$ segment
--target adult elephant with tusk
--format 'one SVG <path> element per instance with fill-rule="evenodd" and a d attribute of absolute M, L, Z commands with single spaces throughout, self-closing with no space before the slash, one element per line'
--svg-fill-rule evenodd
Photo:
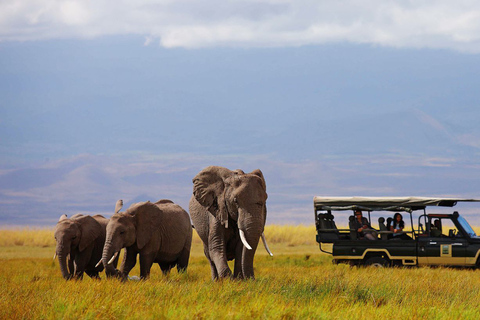
<path fill-rule="evenodd" d="M 260 237 L 261 237 L 268 253 L 272 255 L 266 243 L 263 233 L 267 215 L 266 203 L 267 197 L 265 180 L 261 171 L 257 169 L 248 174 L 240 170 L 233 171 L 226 168 L 215 166 L 209 166 L 196 175 L 193 179 L 193 194 L 190 200 L 189 209 L 193 224 L 204 245 L 204 252 L 210 263 L 212 279 L 231 277 L 241 279 L 254 278 L 253 260 Z M 227 262 L 228 260 L 235 260 L 233 276 Z"/>
<path fill-rule="evenodd" d="M 122 204 L 117 201 L 116 212 L 111 218 L 107 226 L 106 238 L 102 258 L 102 262 L 106 270 L 124 280 L 128 277 L 130 270 L 135 266 L 138 254 L 140 262 L 140 279 L 147 279 L 150 274 L 150 270 L 153 263 L 158 263 L 162 271 L 166 273 L 176 266 L 179 272 L 187 270 L 190 253 L 192 238 L 192 227 L 188 213 L 170 200 L 161 200 L 155 203 L 145 202 L 134 204 L 124 212 L 119 212 Z M 127 248 L 120 270 L 116 270 L 112 265 L 112 261 L 116 258 L 121 248 Z"/>
<path fill-rule="evenodd" d="M 87 215 L 77 214 L 69 218 L 65 215 L 61 216 L 56 226 L 54 234 L 56 241 L 56 251 L 55 255 L 58 259 L 62 275 L 66 280 L 73 279 L 82 279 L 84 272 L 92 278 L 100 279 L 99 274 L 103 269 L 103 266 L 95 265 L 102 255 L 106 232 L 107 219 L 100 215 L 91 216 Z"/>

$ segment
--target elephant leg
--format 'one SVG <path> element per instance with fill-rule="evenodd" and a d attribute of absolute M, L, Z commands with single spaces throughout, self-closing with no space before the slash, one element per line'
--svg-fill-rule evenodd
<path fill-rule="evenodd" d="M 87 271 L 86 269 L 85 273 L 91 278 L 95 280 L 101 280 L 100 276 L 99 275 L 98 271 L 94 270 L 89 270 Z"/>
<path fill-rule="evenodd" d="M 184 248 L 177 262 L 177 270 L 179 273 L 184 272 L 186 272 L 188 266 L 190 254 L 190 248 Z"/>
<path fill-rule="evenodd" d="M 75 270 L 74 277 L 72 277 L 76 280 L 82 280 L 83 278 L 84 270 L 76 267 L 75 265 Z"/>
<path fill-rule="evenodd" d="M 170 272 L 170 271 L 174 266 L 175 265 L 171 263 L 167 263 L 163 262 L 164 263 L 158 263 L 162 272 L 164 276 L 167 276 Z"/>
<path fill-rule="evenodd" d="M 148 279 L 150 274 L 150 270 L 153 264 L 156 254 L 156 252 L 152 253 L 140 253 L 140 278 L 143 280 Z"/>
<path fill-rule="evenodd" d="M 217 270 L 215 264 L 210 259 L 211 274 L 212 280 L 217 280 L 219 278 Z"/>
<path fill-rule="evenodd" d="M 126 248 L 124 257 L 120 270 L 121 275 L 124 280 L 126 279 L 129 273 L 134 267 L 136 264 L 137 256 L 137 252 L 130 248 Z"/>
<path fill-rule="evenodd" d="M 210 257 L 209 252 L 208 246 L 205 243 L 204 245 L 204 253 L 210 264 L 211 270 L 211 274 L 212 280 L 216 280 L 218 279 L 218 275 L 217 270 L 214 263 L 213 262 Z"/>
<path fill-rule="evenodd" d="M 81 252 L 76 252 L 75 255 L 74 261 L 75 269 L 75 273 L 74 278 L 77 279 L 83 279 L 83 274 L 87 269 L 91 269 L 89 265 L 89 263 L 91 259 L 94 247 L 93 245 L 88 247 L 87 247 Z"/>
<path fill-rule="evenodd" d="M 234 273 L 234 278 L 237 279 L 243 279 L 242 263 L 242 259 L 243 245 L 241 241 L 239 241 L 236 246 L 235 251 Z"/>
<path fill-rule="evenodd" d="M 217 250 L 213 249 L 210 253 L 213 258 L 212 259 L 214 265 L 219 278 L 225 278 L 232 277 L 232 273 L 231 270 L 228 265 L 225 255 L 222 250 Z"/>
<path fill-rule="evenodd" d="M 210 258 L 214 265 L 219 278 L 225 278 L 232 277 L 232 273 L 228 265 L 227 260 L 226 254 L 225 231 L 224 226 L 217 219 L 213 219 L 212 223 L 210 227 L 209 240 L 208 244 L 209 248 L 209 254 Z"/>

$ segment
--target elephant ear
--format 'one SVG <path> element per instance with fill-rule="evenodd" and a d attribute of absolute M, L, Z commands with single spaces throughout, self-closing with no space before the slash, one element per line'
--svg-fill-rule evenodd
<path fill-rule="evenodd" d="M 224 196 L 225 190 L 225 180 L 233 174 L 231 170 L 221 167 L 211 166 L 204 169 L 193 178 L 193 194 L 196 200 L 225 225 L 228 220 L 228 213 L 225 207 L 225 200 Z"/>
<path fill-rule="evenodd" d="M 253 171 L 252 170 L 251 174 L 255 175 L 261 178 L 261 182 L 263 189 L 264 189 L 266 198 L 268 198 L 268 194 L 266 192 L 266 184 L 265 179 L 261 170 L 259 169 L 257 169 Z M 267 208 L 268 207 L 264 206 L 264 213 L 263 211 L 264 219 L 264 225 L 266 222 L 267 212 Z"/>
<path fill-rule="evenodd" d="M 265 179 L 261 170 L 259 169 L 257 169 L 253 171 L 252 170 L 251 174 L 255 175 L 261 178 L 262 184 L 263 189 L 266 191 L 266 184 Z"/>
<path fill-rule="evenodd" d="M 115 213 L 121 212 L 119 211 L 122 209 L 123 205 L 123 200 L 121 199 L 119 200 L 117 200 L 115 207 Z"/>
<path fill-rule="evenodd" d="M 161 219 L 162 211 L 158 207 L 158 206 L 150 202 L 146 202 L 134 208 L 136 209 L 131 212 L 126 211 L 134 216 L 136 223 L 136 241 L 138 249 L 141 249 L 148 243 L 153 239 L 155 241 L 159 241 L 158 234 L 161 224 Z"/>
<path fill-rule="evenodd" d="M 81 252 L 93 243 L 96 239 L 102 235 L 102 228 L 100 224 L 92 217 L 87 215 L 83 215 L 74 220 L 78 224 L 81 231 L 81 237 L 79 245 L 79 251 Z"/>

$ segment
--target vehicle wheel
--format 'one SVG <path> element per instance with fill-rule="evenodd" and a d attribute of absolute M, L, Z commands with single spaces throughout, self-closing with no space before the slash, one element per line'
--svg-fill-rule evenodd
<path fill-rule="evenodd" d="M 379 268 L 386 267 L 389 265 L 389 264 L 387 260 L 381 257 L 376 256 L 378 257 L 373 257 L 366 260 L 365 263 L 366 266 L 381 267 Z"/>

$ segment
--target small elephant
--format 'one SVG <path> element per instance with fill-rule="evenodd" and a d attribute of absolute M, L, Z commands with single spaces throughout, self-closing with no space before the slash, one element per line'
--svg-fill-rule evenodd
<path fill-rule="evenodd" d="M 96 266 L 96 262 L 101 259 L 106 232 L 107 219 L 100 215 L 91 216 L 87 215 L 77 214 L 68 219 L 66 215 L 61 216 L 55 228 L 56 251 L 62 275 L 66 280 L 73 279 L 82 279 L 84 272 L 92 278 L 100 280 L 99 273 L 103 270 L 103 266 Z"/>
<path fill-rule="evenodd" d="M 106 240 L 102 257 L 102 261 L 105 268 L 123 280 L 127 279 L 129 272 L 135 266 L 138 253 L 140 262 L 140 279 L 148 279 L 152 263 L 158 263 L 163 273 L 167 273 L 176 265 L 179 272 L 186 270 L 188 265 L 192 239 L 192 227 L 189 214 L 178 205 L 169 200 L 161 200 L 155 203 L 147 202 L 133 204 L 124 212 L 119 212 L 123 202 L 118 201 L 115 209 L 116 213 L 112 216 L 107 226 Z M 122 248 L 127 248 L 120 270 L 116 270 L 111 264 Z"/>
<path fill-rule="evenodd" d="M 257 169 L 250 173 L 245 173 L 241 170 L 232 171 L 226 168 L 215 166 L 211 166 L 204 169 L 193 178 L 193 193 L 189 205 L 189 209 L 194 227 L 202 241 L 204 245 L 204 252 L 210 263 L 212 279 L 232 277 L 232 273 L 227 263 L 228 260 L 235 260 L 233 277 L 239 279 L 254 278 L 253 260 L 260 237 L 268 253 L 272 255 L 267 246 L 263 232 L 266 221 L 266 202 L 267 198 L 266 185 L 262 172 Z"/>

